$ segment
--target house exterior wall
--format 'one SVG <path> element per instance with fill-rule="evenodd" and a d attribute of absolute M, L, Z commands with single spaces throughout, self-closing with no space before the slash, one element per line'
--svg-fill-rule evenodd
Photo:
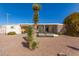
<path fill-rule="evenodd" d="M 49 25 L 49 32 L 52 33 L 57 33 L 57 25 Z"/>
<path fill-rule="evenodd" d="M 62 32 L 62 34 L 65 30 L 64 24 L 60 24 L 62 25 L 57 25 L 57 33 Z"/>
<path fill-rule="evenodd" d="M 41 24 L 43 25 L 39 24 L 38 27 L 38 31 L 40 26 L 41 28 L 42 26 L 41 30 L 42 34 L 43 32 L 47 32 L 46 29 L 47 26 L 48 28 L 48 33 L 55 33 L 64 32 L 64 28 L 63 30 L 64 26 L 63 24 Z M 21 34 L 23 29 L 24 32 L 24 30 L 23 26 L 27 26 L 26 27 L 30 25 L 28 24 L 29 25 L 25 24 L 20 24 L 22 25 L 10 25 L 0 26 L 0 34 L 3 34 L 11 32 L 16 32 L 16 34 Z M 12 27 L 14 28 L 11 28 Z"/>
<path fill-rule="evenodd" d="M 46 25 L 39 25 L 38 28 L 39 31 L 40 27 L 42 27 L 42 31 L 41 29 L 42 32 L 47 32 L 46 28 L 48 27 L 48 33 L 57 33 L 62 32 L 63 28 L 64 28 L 63 24 L 54 24 L 48 25 L 50 24 Z"/>
<path fill-rule="evenodd" d="M 56 25 L 51 24 L 51 25 L 39 25 L 39 26 L 43 27 L 42 30 L 43 32 L 47 32 L 46 29 L 47 26 L 48 26 L 48 32 L 51 33 L 55 33 L 64 32 L 65 29 L 63 24 L 54 24 Z M 45 30 L 44 28 L 45 26 Z"/>
<path fill-rule="evenodd" d="M 21 34 L 21 27 L 18 25 L 7 25 L 6 28 L 6 33 L 12 32 L 16 32 L 16 34 Z M 12 29 L 12 27 L 13 27 L 13 28 Z"/>
<path fill-rule="evenodd" d="M 0 34 L 5 34 L 6 30 L 5 26 L 0 26 Z"/>
<path fill-rule="evenodd" d="M 55 33 L 64 32 L 64 28 L 65 30 L 64 25 L 65 24 L 41 24 L 43 25 L 39 24 L 38 27 L 38 31 L 40 32 L 39 30 L 41 26 L 41 30 L 42 34 L 43 32 L 47 32 L 46 29 L 47 26 L 48 28 L 48 33 Z M 25 29 L 22 27 L 26 26 L 26 27 L 30 25 L 28 24 L 29 25 L 25 24 L 20 24 L 22 25 L 7 25 L 6 28 L 6 33 L 11 32 L 16 32 L 17 34 L 21 34 L 23 32 L 21 31 Z M 11 26 L 15 26 L 14 27 L 12 30 Z"/>

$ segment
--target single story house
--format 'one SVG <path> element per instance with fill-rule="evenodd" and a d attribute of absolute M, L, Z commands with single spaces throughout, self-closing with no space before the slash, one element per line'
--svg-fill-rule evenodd
<path fill-rule="evenodd" d="M 54 23 L 40 23 L 40 25 L 39 23 L 37 28 L 39 33 L 46 33 L 44 32 L 49 33 L 55 33 L 56 34 L 60 32 L 64 32 L 65 28 L 64 29 L 64 24 Z M 20 24 L 22 33 L 27 32 L 27 26 L 32 25 L 34 25 L 32 23 L 30 24 Z"/>
<path fill-rule="evenodd" d="M 10 32 L 15 32 L 17 34 L 21 34 L 21 29 L 20 25 L 4 25 L 0 26 L 0 34 L 6 34 Z"/>
<path fill-rule="evenodd" d="M 52 33 L 56 34 L 60 32 L 62 32 L 66 29 L 64 29 L 64 24 L 54 23 L 42 23 L 38 24 L 38 27 L 37 28 L 39 33 Z M 8 25 L 4 25 L 0 26 L 0 34 L 6 34 L 10 32 L 15 32 L 16 34 L 27 33 L 27 26 L 32 25 L 34 24 L 28 24 L 30 23 L 26 24 L 22 24 Z"/>

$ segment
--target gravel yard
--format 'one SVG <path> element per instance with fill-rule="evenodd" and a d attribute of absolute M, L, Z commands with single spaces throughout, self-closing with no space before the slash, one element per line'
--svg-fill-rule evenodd
<path fill-rule="evenodd" d="M 73 37 L 62 35 L 61 35 L 57 37 L 40 37 L 36 38 L 39 40 L 39 47 L 34 50 L 32 50 L 32 51 L 23 45 L 24 42 L 26 42 L 23 37 L 27 36 L 24 34 L 21 35 L 12 35 L 14 36 L 6 35 L 0 35 L 0 55 L 3 56 L 57 56 L 58 53 L 63 53 L 69 56 L 79 56 L 79 37 Z"/>

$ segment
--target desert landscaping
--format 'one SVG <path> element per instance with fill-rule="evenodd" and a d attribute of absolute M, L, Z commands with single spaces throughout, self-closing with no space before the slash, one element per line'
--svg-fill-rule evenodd
<path fill-rule="evenodd" d="M 62 53 L 66 54 L 68 56 L 78 56 L 79 54 L 79 38 L 77 37 L 73 37 L 64 35 L 60 35 L 57 37 L 37 37 L 37 38 L 39 41 L 38 49 L 37 47 L 35 50 L 30 50 L 25 43 L 27 42 L 24 40 L 24 37 L 27 37 L 26 34 L 21 34 L 19 35 L 0 35 L 0 55 L 3 56 L 57 56 L 57 54 Z"/>
<path fill-rule="evenodd" d="M 59 9 L 58 12 L 56 11 L 58 9 L 54 10 L 56 12 L 55 14 L 53 14 L 54 13 L 53 10 L 54 8 L 52 8 L 52 9 L 51 8 L 47 8 L 47 5 L 46 6 L 47 9 L 44 10 L 42 9 L 41 5 L 37 3 L 31 4 L 29 6 L 31 6 L 31 8 L 29 9 L 29 8 L 26 8 L 26 10 L 25 10 L 25 8 L 22 10 L 22 7 L 21 10 L 19 11 L 19 13 L 16 13 L 17 15 L 15 15 L 16 17 L 13 18 L 15 20 L 14 22 L 16 22 L 14 23 L 12 22 L 12 23 L 10 23 L 10 25 L 9 25 L 9 18 L 8 17 L 10 15 L 6 14 L 6 24 L 5 25 L 0 25 L 0 56 L 79 56 L 79 12 L 74 12 L 72 14 L 69 14 L 69 13 L 67 15 L 65 15 L 63 10 L 66 9 L 63 7 L 63 9 L 62 10 L 63 12 L 62 13 L 59 13 Z M 46 17 L 46 16 L 43 16 L 43 15 L 41 16 L 42 19 L 40 19 L 39 15 L 41 15 L 41 14 L 39 14 L 39 12 L 40 10 L 43 10 L 43 11 L 41 11 L 40 13 L 43 13 L 44 11 L 46 11 L 45 13 L 47 12 L 46 10 L 48 10 L 49 13 L 49 10 L 51 9 L 51 11 L 50 12 L 51 14 L 49 14 L 49 16 L 47 16 L 47 18 L 45 18 L 46 19 L 48 18 L 47 23 L 45 22 L 46 20 L 44 20 L 44 18 L 42 18 L 42 17 Z M 14 10 L 12 9 L 10 11 L 12 11 L 12 13 L 15 12 L 15 10 L 16 8 L 19 8 L 17 7 L 17 4 L 11 6 L 15 6 L 16 8 Z M 32 23 L 29 23 L 29 22 L 25 22 L 26 20 L 27 19 L 27 21 L 34 21 Z M 21 17 L 24 19 L 25 18 L 25 20 L 23 20 L 23 23 L 21 21 L 20 19 L 21 19 Z M 20 21 L 20 23 L 19 24 L 15 24 L 17 21 Z M 63 16 L 64 15 L 67 16 L 67 17 L 59 17 L 59 16 Z M 27 14 L 27 12 L 31 12 L 30 15 L 28 15 L 29 13 Z M 34 17 L 28 18 L 30 16 L 32 15 Z M 56 13 L 59 13 L 59 16 L 58 15 L 55 15 Z M 16 12 L 18 12 L 19 9 L 16 10 Z M 21 15 L 19 14 L 20 13 L 20 11 L 22 12 Z M 62 23 L 58 21 L 62 20 Z M 18 15 L 20 17 L 16 18 L 17 16 Z M 48 17 L 51 15 L 51 18 Z M 50 4 L 50 6 L 54 6 Z M 57 20 L 57 16 L 59 20 Z M 52 22 L 52 21 L 56 21 L 56 22 Z M 24 14 L 22 14 L 23 12 L 24 11 Z M 57 8 L 59 7 L 59 4 Z M 53 18 L 56 18 L 55 20 Z M 63 19 L 60 19 L 60 18 L 63 18 Z M 32 20 L 29 20 L 29 19 L 32 19 Z M 13 23 L 14 25 L 11 25 Z M 24 7 L 25 5 L 23 6 L 23 5 L 21 7 L 23 6 Z M 26 15 L 24 16 L 25 13 Z M 40 20 L 41 22 L 39 23 Z M 62 15 L 60 15 L 60 14 L 62 14 Z M 69 15 L 68 17 L 67 15 Z M 27 18 L 25 18 L 27 16 Z M 25 23 L 24 25 L 23 23 Z M 28 23 L 27 25 L 26 23 Z M 26 5 L 27 6 L 27 4 Z M 9 7 L 9 5 L 8 6 Z M 48 13 L 47 14 L 48 15 Z M 54 17 L 52 18 L 52 17 Z M 16 20 L 18 20 L 16 21 Z M 16 6 L 15 6 L 16 5 Z M 19 6 L 19 5 L 18 5 Z M 44 5 L 43 6 L 44 6 Z M 54 5 L 55 6 L 55 5 Z M 61 6 L 61 5 L 60 6 Z M 67 8 L 68 9 L 68 8 Z M 28 10 L 27 9 L 28 9 Z M 13 11 L 12 11 L 13 10 Z M 22 11 L 21 10 L 22 10 Z M 24 10 L 25 10 L 25 11 Z M 26 10 L 27 10 L 27 11 Z M 61 10 L 60 11 L 61 11 Z M 5 12 L 5 11 L 4 11 Z M 31 12 L 32 11 L 32 12 Z M 26 12 L 26 13 L 25 12 Z M 53 13 L 52 12 L 53 12 Z M 32 14 L 33 14 L 33 15 Z M 55 16 L 54 16 L 55 15 Z M 4 18 L 4 17 L 3 17 Z M 28 18 L 28 19 L 27 18 Z M 2 20 L 2 19 L 1 19 Z M 41 20 L 42 20 L 42 21 Z M 49 21 L 50 21 L 50 22 Z M 58 22 L 58 23 L 57 22 Z"/>

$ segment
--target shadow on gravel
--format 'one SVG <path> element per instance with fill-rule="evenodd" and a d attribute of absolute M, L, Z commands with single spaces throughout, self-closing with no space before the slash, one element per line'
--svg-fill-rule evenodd
<path fill-rule="evenodd" d="M 77 51 L 79 51 L 79 48 L 78 48 L 71 46 L 67 45 L 67 47 Z"/>
<path fill-rule="evenodd" d="M 23 47 L 28 48 L 29 48 L 29 46 L 27 42 L 22 42 Z"/>
<path fill-rule="evenodd" d="M 27 41 L 28 41 L 27 37 L 23 37 L 24 40 Z"/>
<path fill-rule="evenodd" d="M 29 48 L 29 46 L 28 42 L 27 37 L 23 37 L 24 41 L 25 42 L 20 43 L 24 46 L 22 47 Z"/>

